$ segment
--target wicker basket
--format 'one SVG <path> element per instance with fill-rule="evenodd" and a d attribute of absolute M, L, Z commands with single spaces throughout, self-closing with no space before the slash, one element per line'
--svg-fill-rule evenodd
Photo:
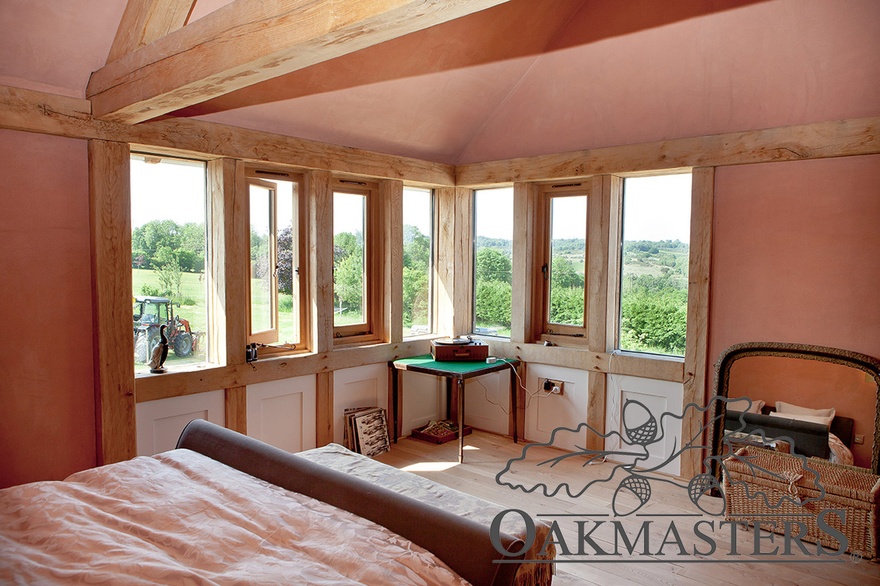
<path fill-rule="evenodd" d="M 836 464 L 817 458 L 807 458 L 806 463 L 799 457 L 754 447 L 745 447 L 737 451 L 735 455 L 724 460 L 724 472 L 723 486 L 726 502 L 726 519 L 733 521 L 751 521 L 765 529 L 779 533 L 785 532 L 785 520 L 794 525 L 791 530 L 803 540 L 822 544 L 827 550 L 837 550 L 840 546 L 838 541 L 817 527 L 817 516 L 825 509 L 846 510 L 846 520 L 843 524 L 838 515 L 827 515 L 823 518 L 829 526 L 845 535 L 848 541 L 848 551 L 869 559 L 878 559 L 878 503 L 880 499 L 880 477 L 864 469 Z M 807 529 L 806 535 L 798 535 L 797 522 L 803 523 Z M 825 491 L 824 498 L 819 489 L 820 485 Z M 820 499 L 800 504 L 806 499 Z M 759 492 L 766 494 L 767 499 L 762 498 Z"/>

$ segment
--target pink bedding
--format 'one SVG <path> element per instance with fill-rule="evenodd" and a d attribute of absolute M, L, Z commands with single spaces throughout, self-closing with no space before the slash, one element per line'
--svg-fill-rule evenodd
<path fill-rule="evenodd" d="M 316 500 L 273 486 L 189 450 L 177 450 L 76 473 L 63 482 L 41 482 L 0 490 L 0 583 L 46 584 L 64 582 L 147 584 L 426 584 L 466 584 L 434 555 L 376 524 Z"/>

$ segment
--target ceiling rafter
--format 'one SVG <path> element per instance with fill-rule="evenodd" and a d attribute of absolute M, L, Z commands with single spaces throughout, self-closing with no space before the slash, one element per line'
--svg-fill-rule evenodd
<path fill-rule="evenodd" d="M 110 63 L 183 27 L 186 23 L 197 0 L 129 0 L 127 4 L 118 28 L 106 62 Z"/>
<path fill-rule="evenodd" d="M 87 90 L 95 116 L 104 120 L 134 124 L 270 79 L 395 38 L 504 3 L 508 0 L 308 0 L 237 0 L 198 20 L 108 64 L 92 74 Z"/>

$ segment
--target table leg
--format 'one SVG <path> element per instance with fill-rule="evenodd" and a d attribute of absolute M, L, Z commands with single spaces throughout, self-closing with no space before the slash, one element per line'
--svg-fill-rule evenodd
<path fill-rule="evenodd" d="M 391 399 L 391 412 L 392 434 L 393 443 L 397 444 L 400 434 L 401 414 L 400 403 L 402 396 L 401 390 L 402 380 L 402 371 L 391 366 L 391 373 L 392 388 Z"/>
<path fill-rule="evenodd" d="M 517 409 L 518 403 L 517 397 L 519 388 L 518 390 L 517 378 L 513 372 L 510 372 L 510 379 L 511 403 L 511 410 L 513 414 L 513 439 L 514 443 L 518 443 L 518 413 Z"/>
<path fill-rule="evenodd" d="M 460 379 L 457 381 L 458 393 L 458 423 L 457 421 L 459 440 L 459 455 L 458 459 L 459 463 L 463 463 L 464 451 L 464 380 Z"/>

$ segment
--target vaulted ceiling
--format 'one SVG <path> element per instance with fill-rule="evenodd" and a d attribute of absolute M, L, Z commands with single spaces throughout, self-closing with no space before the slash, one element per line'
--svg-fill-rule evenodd
<path fill-rule="evenodd" d="M 820 0 L 511 0 L 477 12 L 344 54 L 169 112 L 170 116 L 187 117 L 444 163 L 463 163 L 871 115 L 863 105 L 879 92 L 880 57 L 869 54 L 880 36 L 880 3 L 854 1 L 844 6 Z M 91 74 L 105 67 L 128 0 L 2 0 L 0 8 L 0 84 L 85 98 Z M 191 27 L 230 0 L 197 0 L 185 26 Z M 210 68 L 197 52 L 186 58 L 191 69 Z M 303 3 L 354 5 L 356 0 Z"/>

